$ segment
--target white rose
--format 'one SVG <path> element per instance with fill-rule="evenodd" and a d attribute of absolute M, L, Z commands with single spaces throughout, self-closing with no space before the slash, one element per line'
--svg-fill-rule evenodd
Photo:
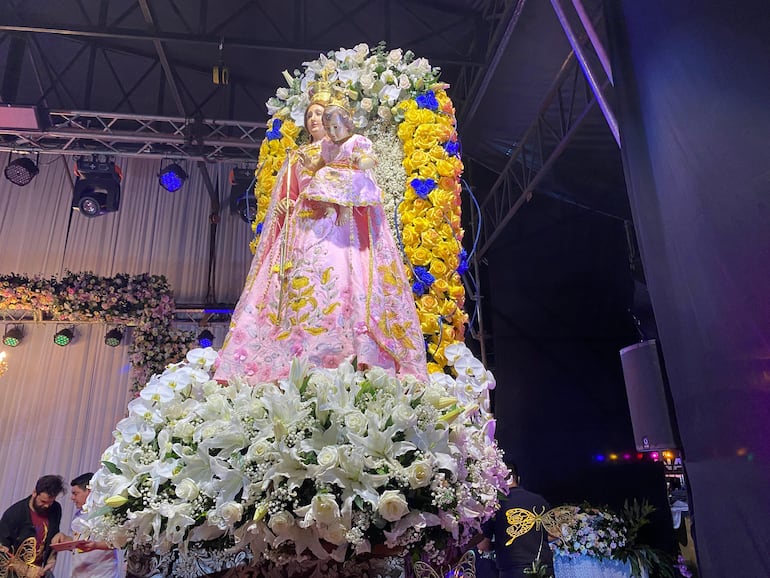
<path fill-rule="evenodd" d="M 270 443 L 263 439 L 261 439 L 256 441 L 250 445 L 247 451 L 247 459 L 251 461 L 264 461 L 267 455 L 270 448 Z"/>
<path fill-rule="evenodd" d="M 290 512 L 284 510 L 271 517 L 268 526 L 275 534 L 279 536 L 287 534 L 289 530 L 294 524 L 294 515 Z"/>
<path fill-rule="evenodd" d="M 377 79 L 374 73 L 370 72 L 365 72 L 360 76 L 359 81 L 361 88 L 365 91 L 371 90 L 374 86 Z"/>
<path fill-rule="evenodd" d="M 424 487 L 430 484 L 433 474 L 433 469 L 430 463 L 424 460 L 420 460 L 412 464 L 407 470 L 408 480 L 411 488 L 415 489 L 416 488 Z"/>
<path fill-rule="evenodd" d="M 323 528 L 319 533 L 323 539 L 333 544 L 340 545 L 347 542 L 347 528 L 343 525 L 338 523 Z"/>
<path fill-rule="evenodd" d="M 318 453 L 317 457 L 317 461 L 319 466 L 324 469 L 328 469 L 333 467 L 337 464 L 338 458 L 338 450 L 336 446 L 326 446 Z"/>
<path fill-rule="evenodd" d="M 388 106 L 382 105 L 378 107 L 378 116 L 382 119 L 387 121 L 391 119 L 392 117 L 392 112 L 391 110 Z"/>
<path fill-rule="evenodd" d="M 288 88 L 284 87 L 279 87 L 276 92 L 276 95 L 279 99 L 284 100 L 288 99 L 289 95 L 289 93 Z"/>
<path fill-rule="evenodd" d="M 338 454 L 340 466 L 344 471 L 346 476 L 352 480 L 357 480 L 360 478 L 364 465 L 364 458 L 360 451 L 356 451 L 351 447 L 344 447 Z"/>
<path fill-rule="evenodd" d="M 181 499 L 188 501 L 194 500 L 200 494 L 200 489 L 197 483 L 190 478 L 183 478 L 177 485 L 175 491 L 176 495 Z"/>
<path fill-rule="evenodd" d="M 360 435 L 365 434 L 367 427 L 367 420 L 363 413 L 357 410 L 349 412 L 345 416 L 345 424 L 348 429 L 354 433 Z"/>
<path fill-rule="evenodd" d="M 340 510 L 335 498 L 332 494 L 320 494 L 313 497 L 311 501 L 311 505 L 310 514 L 315 521 L 324 524 L 332 524 L 336 523 L 340 516 Z"/>
<path fill-rule="evenodd" d="M 401 74 L 399 77 L 398 81 L 398 85 L 402 90 L 406 90 L 410 88 L 411 88 L 411 82 L 409 78 L 406 74 Z"/>
<path fill-rule="evenodd" d="M 412 407 L 405 403 L 401 403 L 393 409 L 392 416 L 393 423 L 400 427 L 405 428 L 412 426 L 416 423 L 417 417 Z"/>
<path fill-rule="evenodd" d="M 389 65 L 393 66 L 401 62 L 403 55 L 402 49 L 398 48 L 399 49 L 394 49 L 390 51 L 387 57 L 387 61 Z"/>
<path fill-rule="evenodd" d="M 392 522 L 397 521 L 407 514 L 409 509 L 406 499 L 401 492 L 394 490 L 387 490 L 380 496 L 377 508 L 380 515 L 386 520 Z"/>
<path fill-rule="evenodd" d="M 221 529 L 226 529 L 233 526 L 240 521 L 243 515 L 243 509 L 241 504 L 232 501 L 219 505 L 212 514 L 212 521 Z"/>
<path fill-rule="evenodd" d="M 361 109 L 362 109 L 368 112 L 372 110 L 373 106 L 373 102 L 371 98 L 367 97 L 363 98 L 360 105 Z"/>

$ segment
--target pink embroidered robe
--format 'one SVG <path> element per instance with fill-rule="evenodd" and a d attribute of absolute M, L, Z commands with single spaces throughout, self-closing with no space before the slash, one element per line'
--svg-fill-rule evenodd
<path fill-rule="evenodd" d="M 297 161 L 284 166 L 279 175 L 260 241 L 242 294 L 234 312 L 229 333 L 220 352 L 215 378 L 223 381 L 235 375 L 243 375 L 251 384 L 287 377 L 292 358 L 299 357 L 316 366 L 332 368 L 344 360 L 355 357 L 359 363 L 382 367 L 397 375 L 409 374 L 426 381 L 427 369 L 423 337 L 401 256 L 390 231 L 382 205 L 381 193 L 371 172 L 354 169 L 352 160 L 362 154 L 371 154 L 371 141 L 359 135 L 353 135 L 339 147 L 326 138 L 321 143 L 321 153 L 326 165 L 313 176 Z M 276 211 L 277 199 L 286 195 L 287 179 L 291 198 L 296 199 L 286 219 Z M 315 143 L 306 146 L 317 152 L 319 144 Z"/>

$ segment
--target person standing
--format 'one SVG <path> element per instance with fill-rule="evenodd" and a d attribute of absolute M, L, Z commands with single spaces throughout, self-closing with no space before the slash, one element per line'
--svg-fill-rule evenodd
<path fill-rule="evenodd" d="M 35 538 L 35 558 L 32 566 L 27 569 L 26 577 L 31 578 L 38 578 L 42 576 L 52 576 L 56 561 L 56 554 L 51 547 L 51 542 L 59 533 L 62 511 L 61 506 L 55 499 L 64 492 L 64 484 L 60 475 L 45 475 L 38 479 L 32 494 L 10 506 L 0 518 L 0 545 L 17 553 L 23 543 L 30 538 Z"/>
<path fill-rule="evenodd" d="M 121 566 L 118 551 L 105 542 L 85 541 L 79 545 L 79 549 L 73 552 L 72 578 L 119 578 L 121 574 Z M 73 536 L 60 535 L 54 537 L 53 544 L 70 541 L 78 540 L 81 528 L 82 509 L 90 493 L 89 484 L 94 473 L 84 473 L 71 481 L 71 498 L 77 510 L 71 524 Z"/>
<path fill-rule="evenodd" d="M 509 525 L 507 513 L 511 510 L 518 509 L 526 510 L 534 516 L 550 509 L 550 505 L 543 497 L 520 486 L 520 478 L 516 464 L 507 462 L 511 474 L 508 480 L 509 492 L 500 502 L 500 508 L 492 522 L 485 530 L 486 538 L 477 545 L 480 551 L 489 551 L 494 549 L 499 578 L 527 578 L 532 575 L 533 564 L 542 570 L 540 575 L 553 576 L 553 557 L 548 543 L 549 539 L 548 533 L 542 524 L 533 524 L 529 531 L 513 539 L 508 532 Z"/>

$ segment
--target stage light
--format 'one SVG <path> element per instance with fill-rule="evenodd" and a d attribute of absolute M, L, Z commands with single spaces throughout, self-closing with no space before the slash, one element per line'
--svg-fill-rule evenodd
<path fill-rule="evenodd" d="M 4 169 L 5 178 L 12 183 L 18 186 L 25 186 L 30 183 L 39 172 L 37 164 L 31 159 L 27 157 L 18 157 L 10 162 Z"/>
<path fill-rule="evenodd" d="M 253 169 L 234 168 L 230 174 L 230 180 L 231 188 L 229 204 L 231 213 L 236 213 L 240 216 L 242 220 L 249 224 L 253 222 L 257 214 L 257 208 L 256 199 L 254 196 L 254 187 L 256 180 Z"/>
<path fill-rule="evenodd" d="M 199 333 L 198 338 L 198 342 L 200 346 L 204 348 L 211 347 L 213 343 L 214 337 L 213 333 L 207 329 L 205 329 Z"/>
<path fill-rule="evenodd" d="M 90 160 L 78 159 L 76 165 L 76 174 L 77 178 L 74 188 L 73 195 L 72 208 L 79 210 L 86 217 L 94 217 L 111 212 L 115 212 L 119 209 L 122 175 L 120 168 L 116 166 L 112 160 L 98 160 L 94 158 Z"/>
<path fill-rule="evenodd" d="M 187 174 L 181 166 L 173 162 L 162 169 L 158 176 L 160 186 L 170 192 L 175 192 L 181 188 L 188 177 Z"/>
<path fill-rule="evenodd" d="M 114 328 L 106 333 L 105 338 L 105 344 L 111 347 L 117 347 L 122 341 L 123 333 L 119 328 Z"/>
<path fill-rule="evenodd" d="M 69 328 L 65 328 L 58 331 L 54 336 L 53 340 L 55 344 L 63 347 L 69 345 L 74 337 L 74 332 Z"/>
<path fill-rule="evenodd" d="M 16 347 L 22 342 L 23 338 L 23 332 L 22 328 L 17 326 L 6 331 L 6 332 L 3 338 L 3 344 L 9 347 Z"/>

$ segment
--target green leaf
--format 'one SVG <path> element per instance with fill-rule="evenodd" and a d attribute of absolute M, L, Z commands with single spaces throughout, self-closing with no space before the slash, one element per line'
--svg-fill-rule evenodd
<path fill-rule="evenodd" d="M 122 473 L 122 471 L 114 464 L 108 461 L 101 461 L 102 465 L 107 468 L 110 473 L 118 475 Z"/>

